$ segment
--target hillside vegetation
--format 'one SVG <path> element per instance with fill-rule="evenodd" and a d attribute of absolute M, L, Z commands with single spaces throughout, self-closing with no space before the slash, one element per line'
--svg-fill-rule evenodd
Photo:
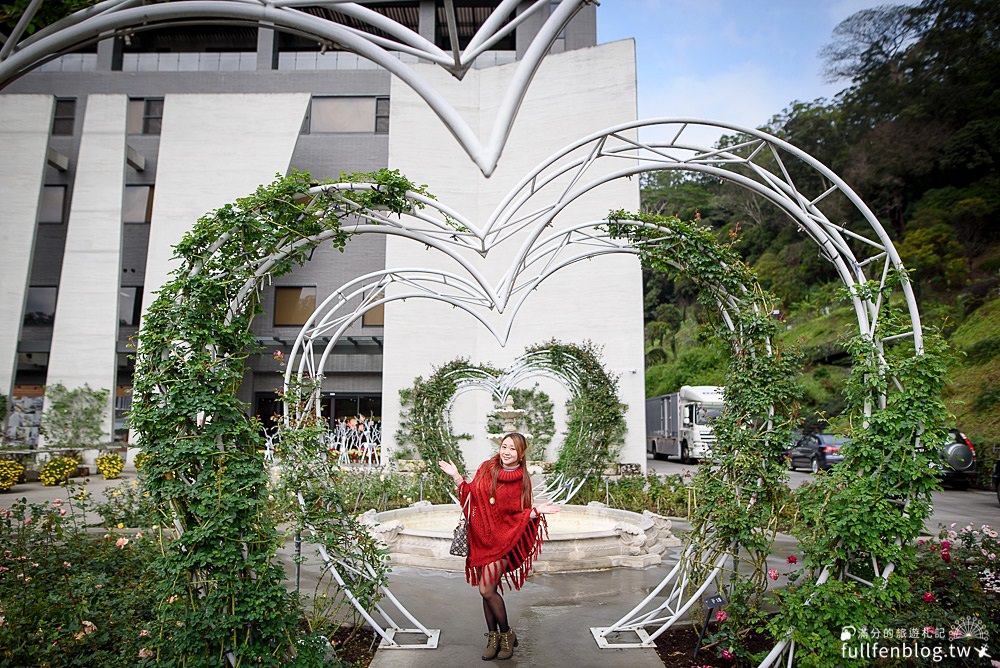
<path fill-rule="evenodd" d="M 843 81 L 846 88 L 832 100 L 794 101 L 761 128 L 807 151 L 844 178 L 879 218 L 911 273 L 924 325 L 941 329 L 954 349 L 945 397 L 956 423 L 977 445 L 982 482 L 986 482 L 1000 442 L 1000 4 L 989 0 L 927 0 L 916 6 L 884 6 L 855 13 L 837 27 L 823 53 L 831 79 Z M 785 340 L 802 352 L 801 411 L 807 426 L 821 426 L 844 411 L 843 388 L 849 363 L 842 344 L 856 332 L 857 323 L 831 266 L 786 215 L 732 183 L 666 170 L 644 177 L 642 199 L 644 210 L 700 221 L 716 230 L 720 240 L 733 246 L 757 272 L 762 285 L 779 298 Z M 681 385 L 722 383 L 727 353 L 699 337 L 699 322 L 704 316 L 689 285 L 650 272 L 644 277 L 648 396 L 674 391 Z M 833 201 L 830 218 L 856 215 L 846 201 Z M 737 135 L 720 139 L 720 147 L 742 141 Z M 791 173 L 797 183 L 816 176 Z"/>

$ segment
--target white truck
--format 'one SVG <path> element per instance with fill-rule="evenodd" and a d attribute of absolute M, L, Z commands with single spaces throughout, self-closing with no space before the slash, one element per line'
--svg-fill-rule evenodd
<path fill-rule="evenodd" d="M 678 456 L 681 462 L 687 463 L 709 456 L 715 439 L 711 423 L 721 413 L 723 406 L 723 388 L 718 386 L 682 386 L 679 392 L 646 399 L 646 417 L 647 451 L 656 459 L 664 459 L 670 456 Z"/>

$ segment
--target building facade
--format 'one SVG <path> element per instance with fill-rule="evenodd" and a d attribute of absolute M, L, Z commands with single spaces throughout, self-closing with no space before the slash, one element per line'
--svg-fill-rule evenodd
<path fill-rule="evenodd" d="M 586 5 L 556 39 L 522 105 L 497 170 L 486 179 L 420 97 L 390 73 L 358 55 L 300 36 L 260 27 L 205 25 L 141 31 L 56 58 L 0 90 L 0 191 L 8 205 L 0 223 L 0 391 L 12 399 L 5 435 L 10 442 L 34 444 L 45 385 L 109 389 L 107 429 L 124 440 L 133 365 L 130 357 L 141 314 L 172 270 L 171 248 L 198 217 L 292 170 L 305 170 L 321 181 L 343 173 L 394 167 L 472 217 L 484 217 L 531 166 L 578 137 L 635 118 L 635 66 L 632 42 L 596 46 L 596 7 Z M 390 303 L 367 313 L 340 338 L 324 372 L 324 411 L 332 420 L 358 415 L 382 419 L 388 448 L 398 422 L 399 390 L 456 356 L 505 365 L 526 346 L 552 337 L 602 346 L 609 369 L 620 375 L 631 434 L 624 461 L 643 461 L 641 278 L 634 257 L 602 259 L 601 271 L 568 269 L 525 305 L 504 346 L 439 304 Z M 284 373 L 272 353 L 288 351 L 304 321 L 323 298 L 351 280 L 379 268 L 444 262 L 401 240 L 365 234 L 352 240 L 346 253 L 319 248 L 308 264 L 268 286 L 261 296 L 264 313 L 254 322 L 261 352 L 252 358 L 241 393 L 250 412 L 268 420 Z M 542 12 L 496 43 L 460 81 L 428 64 L 411 64 L 432 82 L 483 138 L 489 135 L 497 104 L 544 17 Z M 376 4 L 371 7 L 444 48 L 450 48 L 442 3 L 424 0 Z M 627 181 L 575 206 L 572 215 L 600 218 L 610 209 L 638 207 L 638 184 Z M 476 396 L 454 413 L 457 431 L 481 432 L 490 398 Z M 456 2 L 462 37 L 468 40 L 498 3 Z M 503 256 L 483 259 L 483 273 L 496 277 L 504 270 Z M 334 22 L 349 19 L 318 7 L 315 12 Z"/>

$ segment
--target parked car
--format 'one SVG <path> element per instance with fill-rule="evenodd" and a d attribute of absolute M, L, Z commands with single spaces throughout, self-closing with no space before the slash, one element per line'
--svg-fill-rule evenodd
<path fill-rule="evenodd" d="M 840 449 L 850 442 L 845 436 L 823 433 L 815 433 L 800 437 L 786 453 L 786 461 L 790 469 L 806 468 L 815 473 L 822 469 L 827 469 L 844 459 Z"/>
<path fill-rule="evenodd" d="M 977 464 L 975 449 L 969 438 L 963 433 L 957 429 L 950 429 L 947 442 L 939 449 L 937 461 L 931 465 L 940 472 L 943 484 L 961 490 L 967 489 L 976 476 Z"/>

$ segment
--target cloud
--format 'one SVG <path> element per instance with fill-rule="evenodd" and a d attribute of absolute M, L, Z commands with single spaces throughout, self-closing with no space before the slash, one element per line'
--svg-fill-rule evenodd
<path fill-rule="evenodd" d="M 765 123 L 794 99 L 796 87 L 793 82 L 776 81 L 771 73 L 758 66 L 747 64 L 701 77 L 681 76 L 662 79 L 655 83 L 640 81 L 640 117 L 692 117 L 715 121 L 728 125 L 754 128 Z M 712 145 L 726 130 L 707 128 L 697 130 L 693 128 L 687 138 L 696 138 L 707 147 Z M 642 135 L 647 140 L 657 136 L 657 131 L 648 131 Z"/>

